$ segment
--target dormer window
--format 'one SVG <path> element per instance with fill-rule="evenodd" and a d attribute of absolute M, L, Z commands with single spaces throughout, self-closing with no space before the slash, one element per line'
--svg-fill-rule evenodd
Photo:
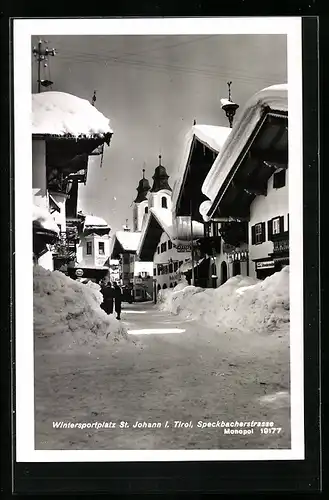
<path fill-rule="evenodd" d="M 168 208 L 167 205 L 167 198 L 163 196 L 161 199 L 161 204 L 162 208 Z"/>

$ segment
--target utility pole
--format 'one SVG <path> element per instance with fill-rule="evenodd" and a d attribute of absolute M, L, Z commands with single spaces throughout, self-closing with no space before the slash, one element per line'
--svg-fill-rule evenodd
<path fill-rule="evenodd" d="M 33 47 L 33 48 L 32 52 L 36 59 L 38 64 L 38 81 L 37 79 L 38 87 L 38 93 L 42 92 L 41 91 L 41 85 L 45 86 L 46 87 L 52 84 L 53 83 L 48 80 L 41 80 L 41 62 L 44 61 L 44 66 L 47 67 L 48 65 L 47 61 L 49 56 L 54 56 L 56 55 L 56 51 L 54 48 L 50 49 L 48 47 L 43 49 L 42 47 L 43 41 L 40 39 L 37 47 Z"/>

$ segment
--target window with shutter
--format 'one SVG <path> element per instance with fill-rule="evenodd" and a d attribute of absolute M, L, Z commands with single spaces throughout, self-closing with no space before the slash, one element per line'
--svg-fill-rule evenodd
<path fill-rule="evenodd" d="M 279 219 L 280 233 L 283 233 L 284 231 L 284 216 L 280 216 Z"/>
<path fill-rule="evenodd" d="M 266 240 L 266 227 L 265 222 L 262 222 L 261 225 L 261 243 L 265 242 Z"/>
<path fill-rule="evenodd" d="M 256 243 L 256 227 L 255 225 L 251 227 L 251 233 L 252 245 L 255 245 Z"/>
<path fill-rule="evenodd" d="M 268 228 L 268 240 L 270 241 L 272 237 L 273 231 L 273 219 L 272 219 L 270 220 L 269 220 L 267 224 Z"/>
<path fill-rule="evenodd" d="M 280 234 L 281 232 L 280 221 L 280 217 L 277 217 L 272 219 L 272 234 Z"/>
<path fill-rule="evenodd" d="M 253 244 L 259 244 L 266 240 L 264 240 L 265 232 L 265 223 L 259 223 L 254 226 L 255 236 L 255 243 Z"/>

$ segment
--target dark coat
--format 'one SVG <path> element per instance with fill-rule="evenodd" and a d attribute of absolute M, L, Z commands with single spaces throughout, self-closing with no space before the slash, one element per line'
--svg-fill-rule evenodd
<path fill-rule="evenodd" d="M 120 312 L 121 311 L 122 295 L 121 289 L 119 287 L 115 287 L 114 290 L 114 296 L 115 308 L 116 312 Z"/>
<path fill-rule="evenodd" d="M 108 314 L 114 313 L 113 312 L 114 291 L 115 290 L 111 287 L 113 286 L 106 285 L 100 289 L 103 296 L 103 303 L 101 304 L 101 308 Z"/>

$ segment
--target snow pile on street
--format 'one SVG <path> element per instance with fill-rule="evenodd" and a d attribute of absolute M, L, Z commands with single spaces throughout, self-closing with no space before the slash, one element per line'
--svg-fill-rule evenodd
<path fill-rule="evenodd" d="M 201 320 L 210 326 L 222 326 L 247 332 L 252 331 L 262 332 L 274 330 L 283 327 L 288 327 L 290 319 L 289 310 L 289 266 L 286 266 L 283 270 L 274 274 L 263 281 L 248 277 L 238 276 L 231 278 L 225 283 L 216 289 L 203 289 L 188 285 L 179 285 L 173 289 L 169 289 L 159 292 L 159 308 L 181 316 L 187 319 Z"/>
<path fill-rule="evenodd" d="M 76 137 L 83 136 L 102 136 L 106 134 L 113 133 L 108 119 L 86 100 L 67 93 L 48 91 L 32 95 L 32 133 L 36 134 L 71 135 Z"/>
<path fill-rule="evenodd" d="M 54 349 L 65 349 L 84 344 L 95 346 L 103 341 L 116 343 L 127 340 L 127 332 L 115 318 L 106 314 L 100 307 L 102 300 L 99 286 L 91 282 L 86 285 L 75 281 L 58 271 L 49 271 L 37 265 L 33 267 L 34 317 L 34 333 L 37 338 L 48 338 L 51 342 Z"/>

